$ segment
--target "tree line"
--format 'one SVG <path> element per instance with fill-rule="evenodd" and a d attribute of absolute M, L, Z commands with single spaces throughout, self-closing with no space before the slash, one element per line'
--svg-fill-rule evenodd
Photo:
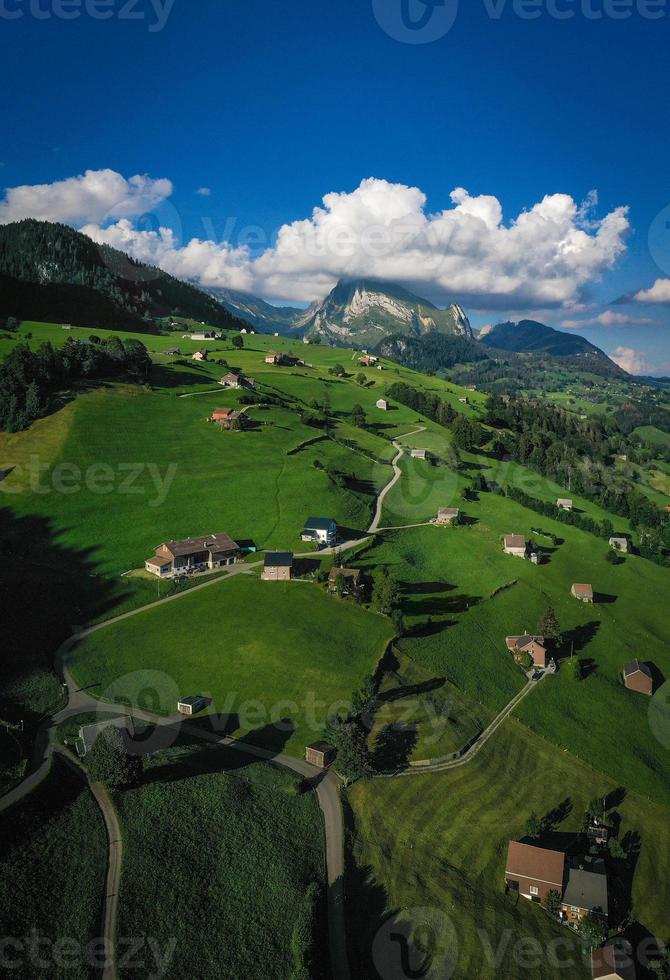
<path fill-rule="evenodd" d="M 0 366 L 0 430 L 14 432 L 25 428 L 33 421 L 49 411 L 55 393 L 67 387 L 77 380 L 125 376 L 136 382 L 147 381 L 151 363 L 146 347 L 139 341 L 130 339 L 124 342 L 115 335 L 103 340 L 93 334 L 88 341 L 68 339 L 62 348 L 56 349 L 49 343 L 44 343 L 34 352 L 27 344 L 20 344 L 11 351 Z"/>

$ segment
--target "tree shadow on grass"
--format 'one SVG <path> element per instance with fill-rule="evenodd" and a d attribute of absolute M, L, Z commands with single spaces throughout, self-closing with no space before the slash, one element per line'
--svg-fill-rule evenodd
<path fill-rule="evenodd" d="M 195 368 L 191 371 L 181 370 L 177 367 L 170 367 L 166 365 L 153 364 L 150 376 L 150 382 L 153 387 L 168 389 L 198 386 L 211 383 L 212 388 L 216 388 L 219 384 L 210 374 L 200 369 Z"/>
<path fill-rule="evenodd" d="M 542 828 L 544 833 L 553 832 L 564 822 L 571 813 L 573 809 L 572 799 L 568 797 L 545 814 L 541 821 Z"/>
<path fill-rule="evenodd" d="M 398 770 L 407 768 L 413 750 L 419 740 L 415 723 L 398 722 L 385 725 L 377 736 L 372 754 L 372 762 L 376 770 L 380 772 L 394 772 Z"/>
<path fill-rule="evenodd" d="M 601 624 L 597 621 L 592 621 L 580 625 L 565 633 L 563 637 L 563 643 L 560 654 L 564 657 L 570 656 L 571 650 L 575 654 L 580 654 L 595 637 L 600 629 Z"/>
<path fill-rule="evenodd" d="M 430 616 L 425 622 L 419 623 L 414 625 L 408 629 L 406 635 L 411 638 L 426 638 L 438 635 L 448 628 L 458 625 L 458 621 L 454 620 L 434 620 Z"/>

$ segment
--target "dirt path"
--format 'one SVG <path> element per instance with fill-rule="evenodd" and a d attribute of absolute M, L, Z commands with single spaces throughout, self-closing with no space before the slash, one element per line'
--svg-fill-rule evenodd
<path fill-rule="evenodd" d="M 368 530 L 369 534 L 376 533 L 379 529 L 384 501 L 387 495 L 395 485 L 401 477 L 402 473 L 398 464 L 405 451 L 399 443 L 399 439 L 405 439 L 426 429 L 425 425 L 420 427 L 410 432 L 398 437 L 393 441 L 393 445 L 396 449 L 397 453 L 392 462 L 394 474 L 392 478 L 382 490 L 378 496 L 374 518 Z"/>

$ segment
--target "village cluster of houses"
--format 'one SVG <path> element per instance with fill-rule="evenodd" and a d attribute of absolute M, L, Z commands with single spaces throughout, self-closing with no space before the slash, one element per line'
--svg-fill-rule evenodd
<path fill-rule="evenodd" d="M 576 853 L 571 856 L 562 851 L 526 841 L 509 841 L 505 874 L 505 890 L 538 904 L 545 904 L 551 892 L 557 896 L 559 918 L 564 925 L 577 930 L 587 916 L 599 920 L 606 929 L 610 923 L 609 893 L 606 866 L 602 858 L 586 856 Z M 591 951 L 592 976 L 597 980 L 635 980 L 636 970 L 630 944 L 618 936 Z M 604 819 L 591 818 L 586 834 L 588 845 L 601 847 L 607 844 L 609 831 Z"/>

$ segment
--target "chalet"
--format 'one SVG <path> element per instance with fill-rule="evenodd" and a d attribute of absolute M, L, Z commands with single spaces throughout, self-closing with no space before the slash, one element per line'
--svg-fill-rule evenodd
<path fill-rule="evenodd" d="M 246 335 L 248 332 L 246 328 L 242 328 L 240 331 L 240 334 L 242 334 Z"/>
<path fill-rule="evenodd" d="M 629 549 L 629 543 L 628 538 L 621 536 L 614 536 L 609 539 L 609 544 L 611 549 L 624 553 L 628 553 Z"/>
<path fill-rule="evenodd" d="M 264 558 L 264 566 L 262 575 L 262 579 L 266 581 L 287 581 L 292 578 L 293 554 L 286 552 L 267 552 Z"/>
<path fill-rule="evenodd" d="M 330 570 L 328 582 L 329 590 L 333 592 L 337 591 L 338 585 L 338 579 L 341 583 L 344 594 L 355 594 L 359 593 L 362 587 L 362 573 L 360 569 L 338 567 L 334 567 Z"/>
<path fill-rule="evenodd" d="M 158 547 L 154 556 L 146 560 L 145 565 L 146 570 L 160 578 L 234 564 L 239 556 L 240 551 L 238 545 L 225 533 L 167 542 Z"/>
<path fill-rule="evenodd" d="M 569 498 L 558 498 L 557 503 L 558 509 L 566 511 L 573 511 L 573 500 Z"/>
<path fill-rule="evenodd" d="M 177 356 L 181 354 L 181 352 L 180 348 L 171 348 L 167 349 L 166 354 L 170 356 Z"/>
<path fill-rule="evenodd" d="M 381 410 L 386 411 L 388 410 L 388 402 L 384 399 L 379 399 L 376 403 L 376 407 Z"/>
<path fill-rule="evenodd" d="M 427 459 L 427 449 L 411 449 L 411 458 L 423 460 Z"/>
<path fill-rule="evenodd" d="M 506 637 L 506 641 L 507 649 L 513 654 L 516 661 L 521 661 L 526 655 L 530 656 L 535 667 L 542 668 L 546 668 L 548 661 L 548 653 L 546 641 L 544 637 L 525 634 L 521 636 L 510 636 Z"/>
<path fill-rule="evenodd" d="M 177 708 L 179 713 L 187 715 L 193 715 L 203 710 L 208 704 L 207 699 L 200 696 L 189 696 L 178 701 Z"/>
<path fill-rule="evenodd" d="M 280 363 L 280 354 L 273 352 L 265 356 L 264 361 L 266 364 L 277 365 Z"/>
<path fill-rule="evenodd" d="M 382 371 L 384 370 L 384 366 L 381 364 L 377 364 L 376 367 L 378 371 Z"/>
<path fill-rule="evenodd" d="M 466 385 L 466 390 L 472 392 L 476 392 L 478 389 L 476 385 L 468 385 L 467 387 Z"/>
<path fill-rule="evenodd" d="M 594 980 L 636 980 L 636 968 L 630 944 L 624 939 L 617 937 L 599 948 L 591 950 L 591 967 Z"/>
<path fill-rule="evenodd" d="M 636 659 L 624 665 L 623 672 L 624 683 L 627 689 L 649 696 L 653 695 L 653 675 L 648 665 Z"/>
<path fill-rule="evenodd" d="M 331 545 L 335 542 L 337 534 L 337 524 L 333 519 L 327 518 L 309 517 L 305 524 L 301 534 L 302 541 L 310 541 L 322 545 Z"/>
<path fill-rule="evenodd" d="M 463 396 L 458 398 L 459 403 L 467 405 L 468 404 L 468 400 L 467 396 Z"/>
<path fill-rule="evenodd" d="M 563 894 L 565 874 L 565 853 L 523 842 L 509 841 L 505 875 L 507 888 L 536 903 L 541 903 L 552 890 Z"/>
<path fill-rule="evenodd" d="M 516 534 L 509 534 L 504 537 L 504 551 L 506 554 L 513 555 L 518 557 L 525 558 L 527 553 L 527 543 L 524 536 Z"/>
<path fill-rule="evenodd" d="M 320 741 L 307 746 L 305 750 L 305 760 L 310 764 L 322 769 L 329 767 L 334 760 L 336 753 L 335 747 L 324 741 Z"/>
<path fill-rule="evenodd" d="M 561 908 L 561 917 L 576 929 L 582 919 L 589 915 L 597 916 L 607 923 L 608 917 L 608 893 L 606 873 L 590 871 L 579 868 L 570 868 L 567 885 L 562 899 Z"/>
<path fill-rule="evenodd" d="M 247 424 L 247 417 L 244 412 L 227 408 L 219 408 L 214 411 L 210 417 L 210 421 L 216 423 L 223 429 L 242 428 Z"/>
<path fill-rule="evenodd" d="M 201 349 L 193 352 L 192 359 L 194 360 L 203 362 L 208 360 L 208 353 L 206 349 Z"/>
<path fill-rule="evenodd" d="M 191 334 L 190 337 L 191 340 L 200 340 L 215 339 L 215 332 L 211 331 L 205 332 L 199 332 Z"/>
<path fill-rule="evenodd" d="M 460 508 L 447 507 L 439 509 L 437 516 L 436 523 L 442 525 L 448 525 L 457 524 L 460 518 Z"/>
<path fill-rule="evenodd" d="M 232 373 L 228 373 L 219 380 L 219 384 L 224 387 L 237 389 L 242 386 L 240 377 Z"/>
<path fill-rule="evenodd" d="M 591 584 L 574 583 L 571 588 L 571 594 L 581 602 L 593 604 L 594 600 L 594 592 Z"/>
<path fill-rule="evenodd" d="M 359 358 L 359 362 L 362 366 L 369 367 L 375 365 L 379 359 L 377 357 L 369 354 L 365 354 Z"/>

